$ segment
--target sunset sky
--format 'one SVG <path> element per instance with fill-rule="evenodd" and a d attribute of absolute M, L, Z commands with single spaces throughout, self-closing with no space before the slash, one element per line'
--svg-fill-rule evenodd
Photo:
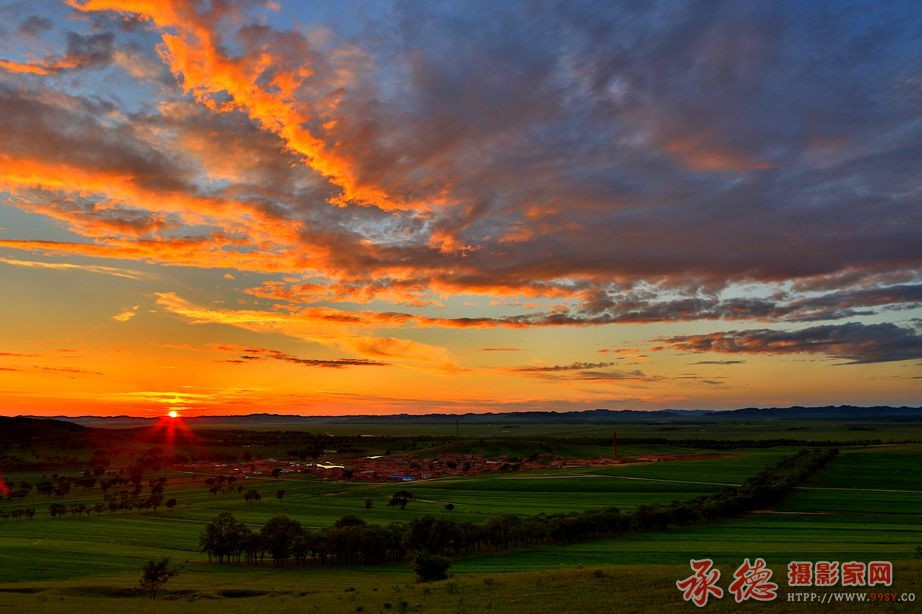
<path fill-rule="evenodd" d="M 239 0 L 0 0 L 0 414 L 128 415 L 271 413 L 314 414 L 671 408 L 922 403 L 922 13 L 917 2 L 623 2 L 266 2 Z"/>

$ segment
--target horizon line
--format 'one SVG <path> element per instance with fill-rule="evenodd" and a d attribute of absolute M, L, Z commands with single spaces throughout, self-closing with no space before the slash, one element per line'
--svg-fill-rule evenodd
<path fill-rule="evenodd" d="M 841 404 L 833 405 L 750 406 L 727 409 L 683 408 L 641 409 L 615 409 L 603 408 L 564 410 L 547 409 L 543 410 L 527 410 L 468 412 L 461 413 L 443 412 L 411 413 L 404 412 L 396 413 L 314 414 L 257 412 L 242 414 L 202 414 L 186 415 L 179 409 L 182 419 L 209 418 L 243 418 L 260 416 L 286 418 L 309 418 L 313 419 L 326 418 L 334 419 L 351 418 L 425 417 L 442 416 L 446 417 L 483 416 L 504 416 L 522 414 L 585 414 L 595 412 L 626 413 L 642 413 L 651 414 L 680 412 L 685 413 L 728 413 L 746 410 L 839 409 L 847 408 L 856 409 L 867 409 L 882 408 L 898 410 L 922 410 L 922 405 L 862 405 Z M 0 417 L 51 419 L 61 418 L 76 419 L 115 419 L 119 418 L 149 420 L 162 419 L 166 414 L 147 416 L 137 416 L 126 414 L 80 414 L 76 415 L 62 414 L 47 415 L 35 414 L 10 414 L 0 413 Z"/>

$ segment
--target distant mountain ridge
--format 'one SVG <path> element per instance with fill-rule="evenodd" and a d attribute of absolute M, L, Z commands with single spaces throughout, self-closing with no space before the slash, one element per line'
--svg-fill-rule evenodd
<path fill-rule="evenodd" d="M 12 442 L 21 443 L 26 441 L 41 442 L 46 444 L 60 442 L 66 448 L 70 444 L 77 443 L 88 446 L 107 446 L 115 441 L 122 442 L 128 440 L 121 435 L 77 423 L 72 420 L 64 420 L 60 418 L 18 416 L 14 417 L 0 416 L 0 442 Z"/>
<path fill-rule="evenodd" d="M 242 426 L 258 424 L 334 423 L 349 424 L 453 424 L 457 421 L 467 424 L 569 424 L 693 422 L 722 422 L 762 420 L 818 420 L 828 419 L 845 420 L 902 419 L 911 420 L 922 419 L 922 407 L 875 406 L 871 407 L 847 406 L 828 406 L 810 407 L 795 406 L 786 408 L 744 408 L 732 410 L 693 410 L 671 409 L 649 411 L 597 409 L 558 412 L 550 411 L 530 411 L 526 412 L 445 414 L 441 413 L 417 414 L 311 416 L 261 413 L 242 415 L 186 417 L 182 420 L 193 426 L 238 424 Z M 57 420 L 87 426 L 99 426 L 128 428 L 148 425 L 161 418 L 143 418 L 127 416 L 82 416 L 78 417 L 56 416 L 22 416 L 50 420 Z"/>

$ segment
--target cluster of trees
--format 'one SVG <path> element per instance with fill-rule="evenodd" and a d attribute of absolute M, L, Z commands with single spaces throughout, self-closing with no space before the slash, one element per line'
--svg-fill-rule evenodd
<path fill-rule="evenodd" d="M 49 506 L 49 512 L 52 518 L 65 517 L 68 513 L 73 517 L 80 516 L 85 514 L 88 516 L 91 512 L 102 513 L 106 508 L 101 503 L 94 506 L 88 506 L 84 504 L 75 504 L 67 505 L 60 503 L 54 503 Z"/>
<path fill-rule="evenodd" d="M 31 519 L 34 517 L 35 511 L 35 507 L 28 507 L 26 508 L 18 508 L 10 510 L 6 510 L 0 511 L 0 517 L 4 520 L 14 519 L 15 520 L 20 520 L 24 518 Z"/>
<path fill-rule="evenodd" d="M 354 516 L 346 516 L 334 525 L 315 532 L 304 528 L 299 521 L 283 516 L 272 518 L 259 531 L 254 531 L 234 518 L 229 512 L 224 512 L 207 525 L 200 537 L 200 549 L 208 555 L 210 561 L 225 563 L 244 561 L 251 564 L 263 563 L 268 559 L 280 566 L 291 560 L 302 565 L 310 562 L 320 564 L 372 564 L 404 560 L 408 554 L 402 542 L 404 526 L 396 523 L 388 526 L 367 525 L 364 521 Z"/>
<path fill-rule="evenodd" d="M 238 493 L 242 492 L 243 486 L 234 486 L 237 479 L 236 476 L 230 475 L 232 476 L 216 475 L 218 476 L 206 478 L 204 483 L 210 493 L 217 495 L 218 494 L 223 494 L 228 491 L 236 490 Z"/>
<path fill-rule="evenodd" d="M 67 496 L 71 491 L 75 485 L 85 488 L 92 488 L 97 483 L 94 477 L 91 484 L 88 482 L 86 477 L 79 478 L 64 476 L 53 474 L 50 478 L 43 476 L 42 480 L 35 485 L 36 492 L 47 497 L 56 496 Z"/>
<path fill-rule="evenodd" d="M 8 500 L 20 499 L 26 497 L 29 493 L 33 491 L 34 487 L 31 483 L 26 480 L 22 480 L 18 485 L 11 485 L 6 495 Z M 2 493 L 1 489 L 0 493 Z"/>
<path fill-rule="evenodd" d="M 163 495 L 155 495 L 148 497 L 129 497 L 122 499 L 112 499 L 105 503 L 99 503 L 89 506 L 83 503 L 67 505 L 60 503 L 54 503 L 49 506 L 49 512 L 52 518 L 62 518 L 70 514 L 71 517 L 78 517 L 84 515 L 107 513 L 111 515 L 117 512 L 141 511 L 152 510 L 157 511 L 161 503 L 171 510 L 177 505 L 177 500 L 172 498 L 163 502 Z"/>
<path fill-rule="evenodd" d="M 258 491 L 252 488 L 244 491 L 244 485 L 235 485 L 238 479 L 234 476 L 217 475 L 217 476 L 207 478 L 203 481 L 211 494 L 223 494 L 227 492 L 235 492 L 238 494 L 243 494 L 246 502 L 259 502 L 262 497 Z M 275 496 L 280 500 L 284 497 L 285 489 L 278 489 Z M 278 477 L 277 468 L 273 473 L 273 477 Z"/>
<path fill-rule="evenodd" d="M 620 536 L 626 533 L 656 530 L 730 517 L 780 502 L 787 493 L 829 462 L 838 452 L 834 450 L 805 450 L 749 478 L 740 487 L 726 487 L 716 494 L 654 506 L 642 505 L 628 515 L 613 507 L 561 514 L 527 516 L 501 515 L 482 523 L 464 522 L 427 516 L 385 526 L 369 525 L 355 516 L 345 516 L 333 526 L 314 531 L 303 527 L 298 521 L 283 515 L 272 519 L 258 531 L 253 531 L 228 513 L 223 513 L 207 526 L 200 539 L 201 550 L 220 563 L 242 561 L 257 565 L 269 557 L 278 567 L 292 560 L 297 564 L 333 564 L 356 565 L 403 561 L 411 554 L 426 553 L 437 556 L 457 556 L 485 550 L 492 551 Z"/>
<path fill-rule="evenodd" d="M 165 496 L 164 492 L 167 478 L 163 477 L 148 480 L 148 495 L 143 495 L 143 473 L 132 472 L 130 478 L 116 477 L 109 480 L 103 480 L 100 485 L 103 491 L 104 510 L 111 514 L 119 511 L 124 512 L 135 510 L 141 511 L 153 509 L 155 512 L 164 503 Z M 169 499 L 165 501 L 168 510 L 176 506 L 176 499 Z M 124 488 L 114 490 L 118 486 L 124 486 Z"/>
<path fill-rule="evenodd" d="M 203 481 L 211 494 L 223 494 L 227 492 L 235 492 L 244 496 L 244 500 L 248 503 L 252 502 L 257 503 L 262 500 L 262 495 L 255 489 L 250 488 L 244 491 L 244 485 L 235 485 L 237 478 L 234 476 L 217 475 L 217 476 L 207 478 Z M 280 502 L 286 493 L 284 489 L 276 489 L 276 497 Z M 277 478 L 279 470 L 277 469 L 273 471 L 273 476 Z"/>
<path fill-rule="evenodd" d="M 102 502 L 89 505 L 83 503 L 67 505 L 53 502 L 49 507 L 49 512 L 52 518 L 77 517 L 84 515 L 135 511 L 158 510 L 161 505 L 165 505 L 168 509 L 173 509 L 177 503 L 175 498 L 166 499 L 165 492 L 167 477 L 159 477 L 147 480 L 148 493 L 144 494 L 144 472 L 154 464 L 159 455 L 146 452 L 139 462 L 129 467 L 126 475 L 96 477 L 92 471 L 85 472 L 83 478 L 73 478 L 55 475 L 38 483 L 36 489 L 39 493 L 65 495 L 71 491 L 71 485 L 77 485 L 87 489 L 93 488 L 98 484 L 103 496 Z M 96 464 L 97 469 L 103 465 Z"/>
<path fill-rule="evenodd" d="M 56 473 L 49 476 L 44 476 L 34 485 L 26 480 L 22 480 L 15 489 L 11 489 L 8 495 L 8 499 L 23 498 L 33 492 L 48 498 L 53 496 L 66 497 L 77 487 L 87 490 L 93 489 L 98 486 L 102 492 L 106 505 L 113 498 L 138 497 L 143 489 L 143 473 L 134 472 L 128 477 L 120 476 L 102 477 L 95 475 L 92 470 L 88 470 L 80 477 L 63 476 Z M 151 497 L 163 496 L 166 478 L 162 477 L 148 481 Z"/>

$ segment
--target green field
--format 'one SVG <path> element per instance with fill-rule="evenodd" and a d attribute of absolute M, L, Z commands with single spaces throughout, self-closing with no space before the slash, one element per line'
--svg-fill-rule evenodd
<path fill-rule="evenodd" d="M 184 560 L 204 558 L 197 553 L 198 537 L 204 524 L 220 512 L 229 511 L 256 529 L 274 516 L 285 514 L 312 528 L 327 527 L 346 514 L 354 514 L 373 524 L 400 522 L 425 514 L 447 515 L 456 520 L 482 521 L 502 513 L 530 514 L 564 512 L 614 505 L 627 512 L 642 504 L 662 503 L 717 492 L 719 484 L 687 483 L 706 471 L 708 480 L 734 482 L 774 462 L 784 452 L 774 451 L 741 458 L 731 457 L 707 461 L 676 462 L 604 468 L 585 477 L 586 470 L 565 470 L 434 480 L 399 485 L 328 482 L 309 477 L 248 481 L 247 488 L 254 487 L 265 495 L 259 504 L 246 503 L 240 494 L 211 495 L 203 485 L 204 476 L 194 478 L 181 474 L 168 474 L 168 493 L 180 501 L 175 510 L 53 519 L 46 513 L 46 498 L 32 494 L 22 504 L 36 505 L 38 512 L 34 520 L 4 522 L 0 536 L 0 582 L 58 579 L 135 569 L 159 551 Z M 404 511 L 386 506 L 390 496 L 397 489 L 411 490 L 417 498 Z M 96 490 L 54 501 L 91 504 L 100 499 Z M 273 495 L 279 487 L 287 490 L 281 502 Z M 186 480 L 178 490 L 169 487 L 178 480 Z M 12 483 L 27 475 L 9 474 Z M 456 506 L 450 513 L 443 508 L 449 501 Z M 668 477 L 668 465 L 675 467 L 676 476 Z M 367 497 L 374 501 L 371 509 L 364 508 Z M 28 564 L 16 564 L 26 557 Z"/>
<path fill-rule="evenodd" d="M 202 483 L 206 476 L 169 472 L 166 493 L 180 502 L 174 510 L 53 519 L 46 512 L 49 502 L 92 504 L 100 500 L 100 491 L 76 489 L 65 498 L 47 498 L 33 493 L 20 503 L 0 502 L 0 509 L 35 505 L 35 519 L 0 521 L 0 602 L 16 611 L 105 611 L 126 603 L 142 612 L 151 607 L 204 612 L 231 608 L 252 611 L 382 612 L 387 611 L 562 612 L 616 602 L 639 612 L 684 607 L 673 582 L 688 575 L 688 559 L 711 557 L 727 577 L 744 558 L 764 557 L 779 575 L 790 560 L 890 560 L 897 568 L 893 590 L 922 592 L 922 561 L 916 561 L 916 547 L 922 545 L 922 475 L 916 471 L 922 444 L 843 448 L 839 458 L 778 506 L 727 521 L 632 535 L 628 537 L 465 557 L 452 562 L 452 581 L 417 585 L 410 570 L 400 565 L 351 569 L 326 567 L 286 568 L 211 565 L 198 550 L 198 533 L 217 514 L 227 510 L 254 529 L 283 513 L 314 529 L 327 526 L 349 513 L 375 524 L 399 522 L 427 514 L 480 522 L 503 513 L 526 515 L 575 511 L 613 505 L 627 512 L 643 504 L 663 503 L 715 493 L 726 484 L 736 484 L 796 451 L 797 447 L 723 449 L 719 458 L 552 470 L 438 479 L 403 484 L 339 482 L 298 475 L 246 481 L 264 495 L 261 503 L 246 503 L 240 494 L 210 494 Z M 142 562 L 167 555 L 185 568 L 155 604 L 127 596 L 136 583 Z M 409 489 L 417 498 L 404 511 L 386 506 L 389 497 L 397 489 Z M 40 472 L 6 473 L 8 483 L 41 478 Z M 280 502 L 274 495 L 280 487 L 287 491 Z M 842 436 L 843 430 L 829 427 L 831 436 Z M 778 603 L 762 606 L 773 612 L 782 605 Z M 578 580 L 580 590 L 566 588 Z M 675 453 L 667 444 L 660 453 Z"/>
<path fill-rule="evenodd" d="M 584 565 L 647 563 L 651 564 L 678 563 L 705 556 L 729 565 L 745 557 L 762 556 L 772 564 L 800 560 L 907 560 L 916 558 L 916 546 L 922 546 L 922 475 L 911 468 L 919 459 L 919 446 L 891 446 L 884 448 L 847 450 L 812 482 L 802 488 L 775 509 L 761 511 L 736 520 L 639 535 L 624 539 L 606 540 L 469 559 L 458 563 L 458 570 L 490 572 Z M 665 463 L 637 469 L 644 472 L 667 469 Z M 915 584 L 922 588 L 921 574 L 914 577 Z M 904 492 L 888 492 L 884 489 L 900 489 Z M 686 471 L 691 463 L 682 463 Z"/>
<path fill-rule="evenodd" d="M 66 612 L 76 614 L 97 614 L 124 607 L 136 612 L 184 612 L 203 613 L 237 611 L 268 612 L 316 612 L 326 614 L 416 612 L 452 613 L 507 612 L 659 612 L 695 611 L 692 605 L 682 602 L 674 582 L 689 575 L 688 565 L 587 565 L 581 568 L 497 574 L 461 573 L 447 582 L 416 584 L 406 572 L 372 569 L 318 569 L 314 570 L 233 568 L 216 573 L 187 569 L 157 601 L 127 597 L 120 587 L 133 582 L 133 575 L 114 575 L 87 580 L 63 581 L 33 593 L 0 591 L 0 603 L 11 612 Z M 860 603 L 842 604 L 850 612 L 917 612 L 922 561 L 895 562 L 894 573 L 898 594 L 915 591 L 917 602 L 896 604 Z M 775 602 L 737 605 L 730 596 L 708 602 L 707 611 L 736 612 L 745 609 L 761 612 L 818 611 L 818 605 L 788 603 L 783 588 Z M 775 579 L 783 578 L 784 566 L 772 565 Z M 720 565 L 724 579 L 729 577 L 735 566 Z"/>

